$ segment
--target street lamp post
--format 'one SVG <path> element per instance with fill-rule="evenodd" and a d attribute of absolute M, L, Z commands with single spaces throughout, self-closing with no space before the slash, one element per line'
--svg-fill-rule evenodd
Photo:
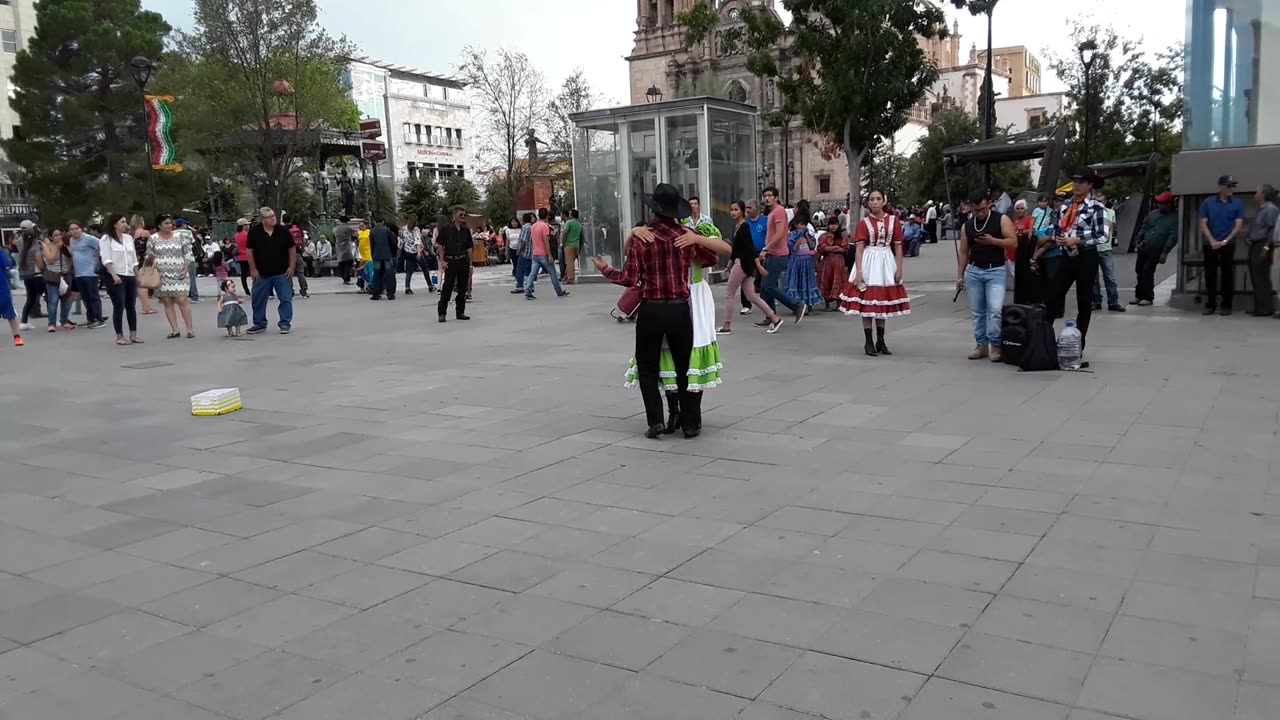
<path fill-rule="evenodd" d="M 1084 101 L 1082 166 L 1087 167 L 1089 163 L 1089 159 L 1091 132 L 1091 68 L 1096 59 L 1096 55 L 1098 47 L 1096 41 L 1091 38 L 1078 44 L 1078 50 L 1083 69 L 1084 81 Z"/>
<path fill-rule="evenodd" d="M 986 63 L 981 97 L 983 106 L 981 110 L 984 117 L 984 140 L 989 140 L 993 138 L 995 117 L 993 71 L 993 12 L 998 0 L 952 0 L 952 5 L 959 9 L 967 7 L 972 15 L 985 14 L 987 17 Z M 984 167 L 985 186 L 989 190 L 991 186 L 991 166 L 988 162 Z"/>
<path fill-rule="evenodd" d="M 158 216 L 158 205 L 150 133 L 148 128 L 145 90 L 155 70 L 155 63 L 144 56 L 137 56 L 130 63 L 130 67 L 134 81 L 139 90 L 143 100 L 141 116 L 150 195 L 151 214 L 152 218 Z"/>

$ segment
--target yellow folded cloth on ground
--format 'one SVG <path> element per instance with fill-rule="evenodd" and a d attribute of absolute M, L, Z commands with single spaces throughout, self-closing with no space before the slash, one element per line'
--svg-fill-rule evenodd
<path fill-rule="evenodd" d="M 226 388 L 209 390 L 191 397 L 191 410 L 193 415 L 200 416 L 211 416 L 228 414 L 242 408 L 240 393 L 238 388 Z"/>

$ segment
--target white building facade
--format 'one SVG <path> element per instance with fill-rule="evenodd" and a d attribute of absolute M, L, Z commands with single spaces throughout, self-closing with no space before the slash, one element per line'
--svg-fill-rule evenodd
<path fill-rule="evenodd" d="M 34 33 L 36 20 L 35 0 L 0 0 L 0 88 L 3 92 L 3 101 L 0 105 L 0 140 L 12 138 L 19 119 L 9 105 L 13 95 L 11 79 L 17 54 L 26 47 L 30 36 Z M 14 184 L 6 173 L 7 163 L 0 153 L 0 216 L 6 225 L 18 216 L 30 212 L 29 200 L 24 189 Z"/>
<path fill-rule="evenodd" d="M 364 57 L 349 59 L 343 78 L 362 118 L 376 118 L 382 121 L 383 133 L 381 140 L 387 145 L 387 159 L 377 164 L 379 177 L 389 177 L 397 191 L 412 178 L 425 177 L 439 181 L 452 177 L 471 177 L 473 130 L 471 110 L 464 84 L 458 79 Z"/>

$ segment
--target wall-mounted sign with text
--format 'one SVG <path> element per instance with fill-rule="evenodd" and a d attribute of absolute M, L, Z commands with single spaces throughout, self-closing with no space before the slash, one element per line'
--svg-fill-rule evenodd
<path fill-rule="evenodd" d="M 448 160 L 455 159 L 462 154 L 462 148 L 453 149 L 426 147 L 413 147 L 413 157 L 420 160 L 435 160 L 433 159 Z"/>

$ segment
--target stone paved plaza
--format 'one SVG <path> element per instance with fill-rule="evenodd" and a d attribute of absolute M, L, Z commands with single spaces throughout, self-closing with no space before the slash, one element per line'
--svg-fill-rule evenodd
<path fill-rule="evenodd" d="M 230 340 L 217 337 L 212 303 L 196 306 L 200 338 L 166 341 L 160 316 L 143 317 L 144 346 L 115 348 L 109 330 L 29 335 L 27 348 L 0 347 L 0 718 L 11 720 L 651 720 L 1274 720 L 1280 707 L 1280 392 L 1280 321 L 1211 317 L 1162 306 L 1096 318 L 1090 341 L 1091 372 L 1020 374 L 1009 367 L 969 361 L 968 311 L 943 286 L 918 285 L 912 317 L 889 327 L 894 358 L 863 358 L 857 322 L 825 314 L 767 337 L 736 316 L 738 332 L 722 340 L 728 382 L 705 398 L 705 434 L 697 440 L 644 440 L 639 394 L 621 387 L 633 331 L 607 317 L 617 289 L 583 285 L 562 301 L 545 289 L 536 303 L 508 295 L 498 270 L 482 271 L 471 323 L 437 324 L 427 293 L 376 304 L 316 280 L 316 298 L 298 303 L 294 334 Z M 189 395 L 225 385 L 240 387 L 247 408 L 219 419 L 189 416 Z"/>

